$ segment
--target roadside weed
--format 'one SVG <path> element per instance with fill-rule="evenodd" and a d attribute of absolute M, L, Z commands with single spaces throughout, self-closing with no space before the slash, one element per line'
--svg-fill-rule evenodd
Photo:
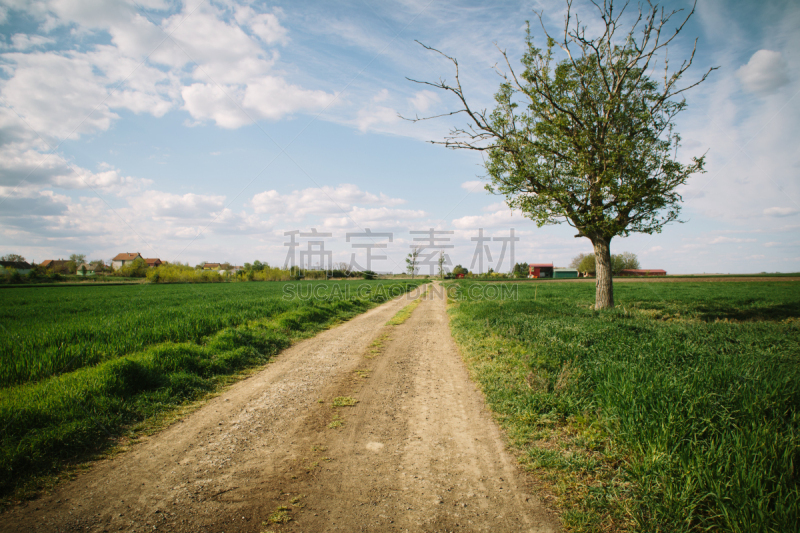
<path fill-rule="evenodd" d="M 355 405 L 358 401 L 357 399 L 347 396 L 343 396 L 334 398 L 332 403 L 332 407 L 336 408 L 337 407 L 344 407 L 351 406 Z"/>

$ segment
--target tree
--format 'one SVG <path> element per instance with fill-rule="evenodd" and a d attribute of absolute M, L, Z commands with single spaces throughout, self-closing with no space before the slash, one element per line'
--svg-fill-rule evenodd
<path fill-rule="evenodd" d="M 128 277 L 147 277 L 148 265 L 144 259 L 140 257 L 138 257 L 131 262 L 124 265 L 117 269 L 114 273 L 115 276 Z"/>
<path fill-rule="evenodd" d="M 514 277 L 521 278 L 529 276 L 529 265 L 526 263 L 518 263 L 514 265 L 512 273 L 513 273 Z"/>
<path fill-rule="evenodd" d="M 84 254 L 71 254 L 69 258 L 70 261 L 74 263 L 78 266 L 82 265 L 86 260 L 86 255 Z"/>
<path fill-rule="evenodd" d="M 443 252 L 444 251 L 440 251 L 440 255 L 437 261 L 438 266 L 439 270 L 439 275 L 441 279 L 444 279 L 445 273 L 444 264 L 445 266 L 446 258 Z"/>
<path fill-rule="evenodd" d="M 620 254 L 611 255 L 611 269 L 613 274 L 618 275 L 624 269 L 636 269 L 640 268 L 639 262 L 637 257 L 634 253 L 628 252 L 624 252 Z M 594 254 L 580 254 L 571 261 L 570 266 L 582 272 L 586 272 L 592 274 L 596 274 L 596 262 Z"/>
<path fill-rule="evenodd" d="M 342 271 L 341 272 L 343 276 L 344 277 L 349 277 L 351 273 L 351 266 L 349 263 L 345 262 L 339 262 L 334 265 L 334 270 Z"/>
<path fill-rule="evenodd" d="M 580 270 L 580 266 L 585 257 L 592 254 L 590 254 L 580 253 L 572 259 L 569 265 L 572 269 Z"/>
<path fill-rule="evenodd" d="M 594 254 L 584 254 L 583 257 L 577 267 L 577 270 L 592 275 L 596 275 L 596 263 Z"/>
<path fill-rule="evenodd" d="M 457 276 L 461 274 L 465 275 L 469 274 L 469 271 L 461 265 L 457 265 L 453 268 L 452 272 L 454 276 Z"/>
<path fill-rule="evenodd" d="M 418 258 L 420 251 L 418 247 L 414 247 L 408 255 L 406 259 L 407 266 L 406 270 L 411 276 L 413 280 L 417 270 Z"/>
<path fill-rule="evenodd" d="M 444 141 L 432 141 L 450 148 L 486 151 L 485 168 L 491 180 L 488 190 L 505 196 L 509 207 L 517 208 L 540 226 L 566 222 L 577 229 L 577 236 L 591 240 L 597 260 L 596 309 L 613 307 L 610 243 L 613 238 L 636 232 L 652 234 L 679 217 L 681 197 L 676 188 L 684 184 L 691 175 L 703 171 L 705 156 L 693 158 L 690 164 L 682 164 L 674 158 L 681 138 L 674 130 L 675 116 L 687 107 L 684 99 L 675 97 L 704 81 L 714 68 L 709 69 L 697 82 L 679 87 L 678 82 L 692 64 L 697 45 L 677 69 L 670 70 L 666 48 L 684 28 L 695 8 L 669 34 L 665 27 L 678 11 L 669 12 L 652 5 L 641 13 L 622 40 L 616 34 L 625 7 L 616 14 L 612 0 L 598 4 L 602 33 L 598 38 L 586 37 L 585 28 L 571 10 L 573 0 L 568 0 L 564 27 L 557 41 L 545 29 L 542 14 L 538 13 L 545 38 L 545 49 L 537 48 L 529 26 L 526 39 L 527 49 L 521 60 L 524 70 L 518 77 L 505 52 L 501 51 L 509 71 L 495 96 L 497 104 L 491 114 L 471 108 L 459 80 L 458 61 L 433 48 L 422 46 L 447 58 L 455 65 L 455 84 L 410 80 L 450 92 L 458 98 L 460 109 L 447 114 L 413 119 L 423 120 L 463 113 L 468 117 L 468 127 L 454 128 Z M 650 77 L 660 55 L 664 54 L 663 81 Z M 562 52 L 563 60 L 555 60 L 556 47 Z"/>
<path fill-rule="evenodd" d="M 624 269 L 640 269 L 640 264 L 636 255 L 630 252 L 623 252 L 622 254 L 614 255 L 612 257 L 612 269 L 614 274 L 617 275 Z"/>
<path fill-rule="evenodd" d="M 25 258 L 22 256 L 18 254 L 7 254 L 1 257 L 0 256 L 0 261 L 17 262 L 25 262 Z"/>

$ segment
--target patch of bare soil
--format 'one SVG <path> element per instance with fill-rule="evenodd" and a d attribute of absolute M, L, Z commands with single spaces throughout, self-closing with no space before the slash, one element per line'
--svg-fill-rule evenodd
<path fill-rule="evenodd" d="M 471 382 L 450 334 L 441 291 L 433 291 L 401 326 L 385 326 L 386 321 L 409 302 L 404 296 L 282 352 L 265 370 L 241 382 L 177 424 L 134 446 L 130 451 L 103 462 L 48 495 L 4 513 L 0 531 L 177 531 L 181 532 L 466 531 L 559 531 L 558 521 L 530 494 L 530 479 L 518 469 L 476 386 Z"/>

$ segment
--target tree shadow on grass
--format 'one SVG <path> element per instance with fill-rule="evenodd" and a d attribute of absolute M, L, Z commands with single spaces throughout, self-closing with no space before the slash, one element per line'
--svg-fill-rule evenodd
<path fill-rule="evenodd" d="M 723 302 L 712 304 L 702 304 L 695 307 L 694 311 L 698 313 L 698 318 L 704 321 L 711 322 L 718 320 L 727 320 L 740 322 L 765 321 L 782 321 L 787 319 L 800 317 L 800 301 L 795 302 L 768 304 L 761 302 L 754 302 L 754 305 L 734 306 L 727 305 Z"/>

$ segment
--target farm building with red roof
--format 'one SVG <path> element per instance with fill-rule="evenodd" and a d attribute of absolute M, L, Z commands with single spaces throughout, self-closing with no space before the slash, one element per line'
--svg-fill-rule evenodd
<path fill-rule="evenodd" d="M 554 268 L 552 263 L 547 264 L 543 263 L 530 263 L 529 266 L 529 278 L 552 278 Z"/>

